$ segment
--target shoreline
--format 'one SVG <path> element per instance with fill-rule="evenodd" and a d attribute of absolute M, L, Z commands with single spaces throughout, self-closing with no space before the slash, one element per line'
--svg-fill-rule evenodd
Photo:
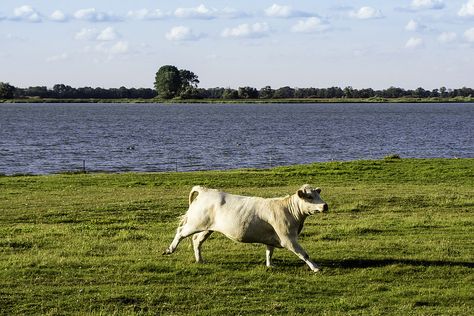
<path fill-rule="evenodd" d="M 0 104 L 43 103 L 119 103 L 140 104 L 144 103 L 153 104 L 238 104 L 295 104 L 302 103 L 313 104 L 322 103 L 326 104 L 337 103 L 474 103 L 474 97 L 456 97 L 452 98 L 365 98 L 333 98 L 329 99 L 315 98 L 266 99 L 155 99 L 67 99 L 38 98 L 16 99 L 0 99 Z"/>
<path fill-rule="evenodd" d="M 265 168 L 241 168 L 219 169 L 193 170 L 186 170 L 174 171 L 170 170 L 156 171 L 137 171 L 129 170 L 117 171 L 77 169 L 75 170 L 68 170 L 46 173 L 16 173 L 10 174 L 0 173 L 0 178 L 42 177 L 57 176 L 93 175 L 125 175 L 123 174 L 146 175 L 189 174 L 220 173 L 263 172 L 275 172 L 279 170 L 295 168 L 309 168 L 316 165 L 321 166 L 333 167 L 335 166 L 364 164 L 391 163 L 401 162 L 406 163 L 429 163 L 427 162 L 436 163 L 442 161 L 474 161 L 474 157 L 456 157 L 448 158 L 444 157 L 422 158 L 411 157 L 403 158 L 397 154 L 393 154 L 377 159 L 367 159 L 328 161 L 324 161 L 301 164 L 282 165 Z"/>

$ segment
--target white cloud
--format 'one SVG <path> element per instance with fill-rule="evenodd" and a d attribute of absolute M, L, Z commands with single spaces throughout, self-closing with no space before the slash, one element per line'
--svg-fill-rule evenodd
<path fill-rule="evenodd" d="M 464 32 L 464 37 L 468 42 L 473 43 L 474 43 L 474 27 L 469 29 Z"/>
<path fill-rule="evenodd" d="M 120 37 L 113 27 L 108 27 L 104 29 L 97 35 L 96 39 L 100 41 L 113 41 L 119 38 Z"/>
<path fill-rule="evenodd" d="M 463 4 L 461 8 L 458 12 L 458 15 L 464 17 L 470 17 L 474 16 L 474 0 L 469 0 L 467 3 Z"/>
<path fill-rule="evenodd" d="M 316 32 L 321 32 L 329 29 L 329 25 L 317 17 L 311 17 L 303 20 L 299 20 L 297 24 L 296 24 L 292 27 L 292 31 L 295 32 L 309 33 Z"/>
<path fill-rule="evenodd" d="M 197 7 L 193 8 L 177 8 L 174 13 L 175 16 L 179 18 L 184 18 L 205 19 L 212 19 L 216 18 L 217 13 L 217 9 L 209 9 L 204 5 L 202 4 Z"/>
<path fill-rule="evenodd" d="M 446 6 L 445 5 L 442 0 L 413 0 L 410 5 L 412 9 L 418 10 L 429 9 L 442 9 Z"/>
<path fill-rule="evenodd" d="M 356 11 L 352 11 L 349 16 L 359 19 L 371 19 L 382 18 L 383 16 L 382 12 L 379 10 L 372 7 L 367 6 L 363 6 L 365 7 L 362 7 Z"/>
<path fill-rule="evenodd" d="M 274 4 L 273 5 L 264 10 L 266 16 L 270 17 L 281 18 L 285 18 L 300 17 L 309 16 L 310 14 L 305 12 L 292 9 L 292 7 L 286 5 L 282 5 Z"/>
<path fill-rule="evenodd" d="M 67 17 L 66 14 L 59 10 L 55 10 L 50 16 L 50 20 L 57 22 L 63 22 L 67 21 Z"/>
<path fill-rule="evenodd" d="M 230 18 L 228 19 L 243 18 L 251 16 L 247 13 L 243 11 L 237 10 L 233 8 L 229 8 L 227 7 L 217 12 L 218 16 L 222 18 Z"/>
<path fill-rule="evenodd" d="M 410 31 L 416 32 L 423 31 L 427 29 L 427 26 L 423 25 L 412 19 L 407 23 L 406 27 L 405 25 L 405 30 Z"/>
<path fill-rule="evenodd" d="M 108 27 L 102 30 L 99 30 L 95 28 L 83 28 L 78 32 L 74 35 L 76 40 L 97 41 L 108 41 L 108 42 L 117 40 L 120 36 L 115 30 L 113 27 Z"/>
<path fill-rule="evenodd" d="M 273 4 L 272 6 L 266 9 L 265 10 L 265 15 L 271 17 L 289 17 L 291 14 L 291 7 L 289 6 L 284 6 L 276 4 Z"/>
<path fill-rule="evenodd" d="M 46 62 L 50 63 L 62 61 L 69 59 L 69 55 L 67 53 L 63 53 L 63 54 L 56 55 L 46 58 Z"/>
<path fill-rule="evenodd" d="M 129 52 L 129 43 L 126 41 L 118 41 L 112 46 L 110 48 L 109 52 L 112 54 L 124 54 Z"/>
<path fill-rule="evenodd" d="M 200 38 L 204 36 L 200 34 L 195 34 L 190 28 L 183 26 L 175 26 L 177 27 L 173 27 L 170 31 L 165 34 L 166 39 L 167 39 L 171 41 L 191 41 L 200 39 Z"/>
<path fill-rule="evenodd" d="M 227 7 L 223 9 L 207 8 L 204 4 L 198 5 L 200 6 L 189 8 L 178 8 L 173 12 L 174 16 L 179 18 L 196 19 L 205 19 L 228 18 L 232 19 L 235 18 L 242 18 L 250 16 L 246 12 Z"/>
<path fill-rule="evenodd" d="M 119 17 L 112 14 L 97 11 L 95 8 L 89 8 L 87 9 L 81 9 L 79 10 L 74 13 L 74 17 L 79 20 L 87 21 L 92 22 L 109 22 L 118 21 L 122 20 Z"/>
<path fill-rule="evenodd" d="M 442 43 L 449 43 L 455 41 L 457 37 L 457 34 L 453 32 L 442 32 L 438 37 L 438 41 Z"/>
<path fill-rule="evenodd" d="M 96 39 L 99 32 L 97 29 L 93 28 L 82 28 L 80 31 L 75 34 L 75 39 L 78 40 L 92 40 Z"/>
<path fill-rule="evenodd" d="M 409 49 L 414 49 L 423 47 L 424 45 L 423 39 L 415 37 L 412 37 L 406 42 L 405 47 Z"/>
<path fill-rule="evenodd" d="M 127 17 L 139 20 L 157 20 L 162 19 L 166 17 L 166 14 L 162 12 L 162 11 L 158 9 L 153 10 L 143 9 L 139 9 L 141 10 L 130 11 L 127 13 Z"/>
<path fill-rule="evenodd" d="M 412 20 L 409 21 L 405 27 L 406 30 L 411 31 L 417 31 L 418 27 L 418 23 L 412 19 Z"/>
<path fill-rule="evenodd" d="M 270 30 L 267 23 L 259 23 L 249 24 L 241 24 L 236 27 L 232 28 L 227 28 L 222 31 L 221 36 L 227 38 L 259 38 L 264 37 L 268 35 Z"/>
<path fill-rule="evenodd" d="M 23 6 L 15 8 L 14 11 L 14 15 L 13 20 L 24 21 L 36 23 L 42 21 L 41 15 L 34 9 L 31 6 L 27 5 L 23 5 Z"/>
<path fill-rule="evenodd" d="M 128 54 L 130 51 L 130 44 L 126 41 L 119 41 L 114 43 L 104 42 L 97 44 L 93 47 L 86 47 L 84 50 L 85 53 L 98 53 L 102 54 L 106 56 L 106 61 L 112 60 L 115 56 Z M 100 59 L 95 59 L 99 62 Z"/>

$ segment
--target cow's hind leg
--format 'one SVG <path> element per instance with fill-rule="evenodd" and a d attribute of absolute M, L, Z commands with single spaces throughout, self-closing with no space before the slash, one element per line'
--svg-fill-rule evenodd
<path fill-rule="evenodd" d="M 214 231 L 202 231 L 204 232 L 197 233 L 193 235 L 192 240 L 193 247 L 196 261 L 198 263 L 202 263 L 203 261 L 201 253 L 201 247 L 203 243 L 213 232 Z"/>
<path fill-rule="evenodd" d="M 266 266 L 269 267 L 273 267 L 272 261 L 272 257 L 274 249 L 274 247 L 272 246 L 267 245 L 266 254 Z"/>
<path fill-rule="evenodd" d="M 163 255 L 171 254 L 175 251 L 181 240 L 191 235 L 199 232 L 203 230 L 197 230 L 194 226 L 192 226 L 187 223 L 182 226 L 179 226 L 177 230 L 176 234 L 172 242 L 168 248 L 163 252 Z"/>

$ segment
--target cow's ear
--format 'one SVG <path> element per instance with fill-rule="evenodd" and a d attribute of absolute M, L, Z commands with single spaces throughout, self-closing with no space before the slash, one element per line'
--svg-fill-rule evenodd
<path fill-rule="evenodd" d="M 310 195 L 308 194 L 303 190 L 299 190 L 297 191 L 298 197 L 300 197 L 302 199 L 306 199 L 310 198 Z"/>
<path fill-rule="evenodd" d="M 315 190 L 318 194 L 321 193 L 321 188 L 316 188 Z"/>

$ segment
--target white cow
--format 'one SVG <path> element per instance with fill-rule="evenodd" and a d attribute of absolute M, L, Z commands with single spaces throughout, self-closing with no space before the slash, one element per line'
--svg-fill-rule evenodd
<path fill-rule="evenodd" d="M 267 245 L 266 256 L 266 266 L 272 266 L 271 259 L 275 247 L 287 249 L 294 253 L 301 259 L 315 272 L 319 271 L 319 267 L 310 259 L 308 255 L 298 242 L 297 238 L 302 229 L 306 217 L 317 212 L 324 212 L 328 210 L 328 206 L 320 197 L 321 188 L 314 189 L 307 185 L 303 185 L 294 195 L 278 198 L 268 198 L 239 196 L 199 186 L 193 187 L 189 195 L 189 209 L 182 218 L 173 241 L 163 254 L 170 254 L 174 252 L 182 239 L 192 235 L 192 240 L 196 262 L 202 262 L 201 245 L 214 231 L 220 232 L 233 240 L 246 243 L 261 243 Z"/>

